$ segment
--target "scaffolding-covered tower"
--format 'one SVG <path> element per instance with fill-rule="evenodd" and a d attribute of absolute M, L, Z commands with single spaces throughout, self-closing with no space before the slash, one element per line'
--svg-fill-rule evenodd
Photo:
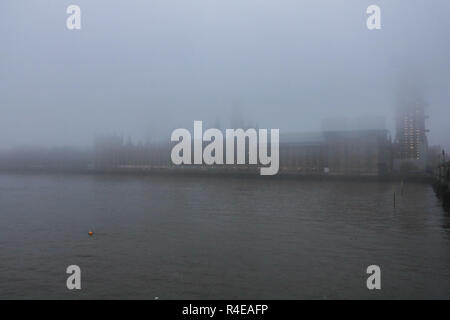
<path fill-rule="evenodd" d="M 427 131 L 425 122 L 427 118 L 425 111 L 426 104 L 423 100 L 417 99 L 416 100 L 407 102 L 398 106 L 396 114 L 396 166 L 398 170 L 407 165 L 415 168 L 413 169 L 422 171 L 426 169 L 427 165 L 428 151 Z"/>

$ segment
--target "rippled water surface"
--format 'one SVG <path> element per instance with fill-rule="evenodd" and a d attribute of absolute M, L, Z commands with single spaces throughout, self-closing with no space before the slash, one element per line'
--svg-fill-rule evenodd
<path fill-rule="evenodd" d="M 262 179 L 103 176 L 2 174 L 0 178 L 0 299 L 51 298 L 72 299 L 80 298 L 173 299 L 177 298 L 198 299 L 244 298 L 265 299 L 404 298 L 450 298 L 450 215 L 443 210 L 431 187 L 426 184 L 406 184 L 402 196 L 399 183 Z M 66 290 L 66 267 L 73 264 L 80 265 L 82 272 L 82 288 L 79 292 Z M 380 265 L 382 273 L 382 290 L 374 292 L 366 289 L 366 267 L 372 264 Z M 397 193 L 395 210 L 393 204 L 393 192 Z M 94 236 L 87 235 L 89 230 L 94 230 Z"/>

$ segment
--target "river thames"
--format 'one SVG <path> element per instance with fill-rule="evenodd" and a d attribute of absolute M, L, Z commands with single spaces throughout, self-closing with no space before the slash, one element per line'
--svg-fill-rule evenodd
<path fill-rule="evenodd" d="M 424 183 L 405 183 L 402 193 L 400 183 L 369 181 L 342 181 L 211 177 L 27 174 L 0 174 L 0 299 L 170 299 L 417 299 L 450 299 L 450 214 L 443 209 L 431 186 Z M 368 290 L 366 286 L 366 267 L 374 264 L 381 267 L 381 290 Z M 66 285 L 66 267 L 77 264 L 81 269 L 81 290 L 67 290 Z M 395 209 L 393 203 L 393 193 L 397 194 Z"/>

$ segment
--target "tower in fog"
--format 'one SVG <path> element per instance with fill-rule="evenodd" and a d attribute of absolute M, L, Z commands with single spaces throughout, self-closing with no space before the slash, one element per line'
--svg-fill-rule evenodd
<path fill-rule="evenodd" d="M 418 100 L 405 105 L 402 105 L 397 108 L 396 123 L 396 138 L 398 146 L 397 151 L 397 158 L 404 159 L 425 160 L 428 146 L 426 134 L 427 130 L 425 124 L 426 119 L 425 110 L 425 106 L 423 102 Z"/>
<path fill-rule="evenodd" d="M 394 169 L 406 172 L 410 172 L 425 171 L 427 167 L 428 155 L 428 147 L 426 123 L 427 116 L 425 110 L 427 106 L 425 90 L 426 86 L 424 82 L 425 80 L 421 71 L 416 68 L 408 67 L 400 75 L 397 88 L 396 115 L 396 129 L 395 150 Z"/>

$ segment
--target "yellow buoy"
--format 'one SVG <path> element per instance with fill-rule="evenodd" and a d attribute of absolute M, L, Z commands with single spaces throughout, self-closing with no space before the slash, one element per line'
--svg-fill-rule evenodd
<path fill-rule="evenodd" d="M 88 233 L 89 236 L 92 236 L 93 234 L 92 230 L 91 232 L 90 230 Z"/>

